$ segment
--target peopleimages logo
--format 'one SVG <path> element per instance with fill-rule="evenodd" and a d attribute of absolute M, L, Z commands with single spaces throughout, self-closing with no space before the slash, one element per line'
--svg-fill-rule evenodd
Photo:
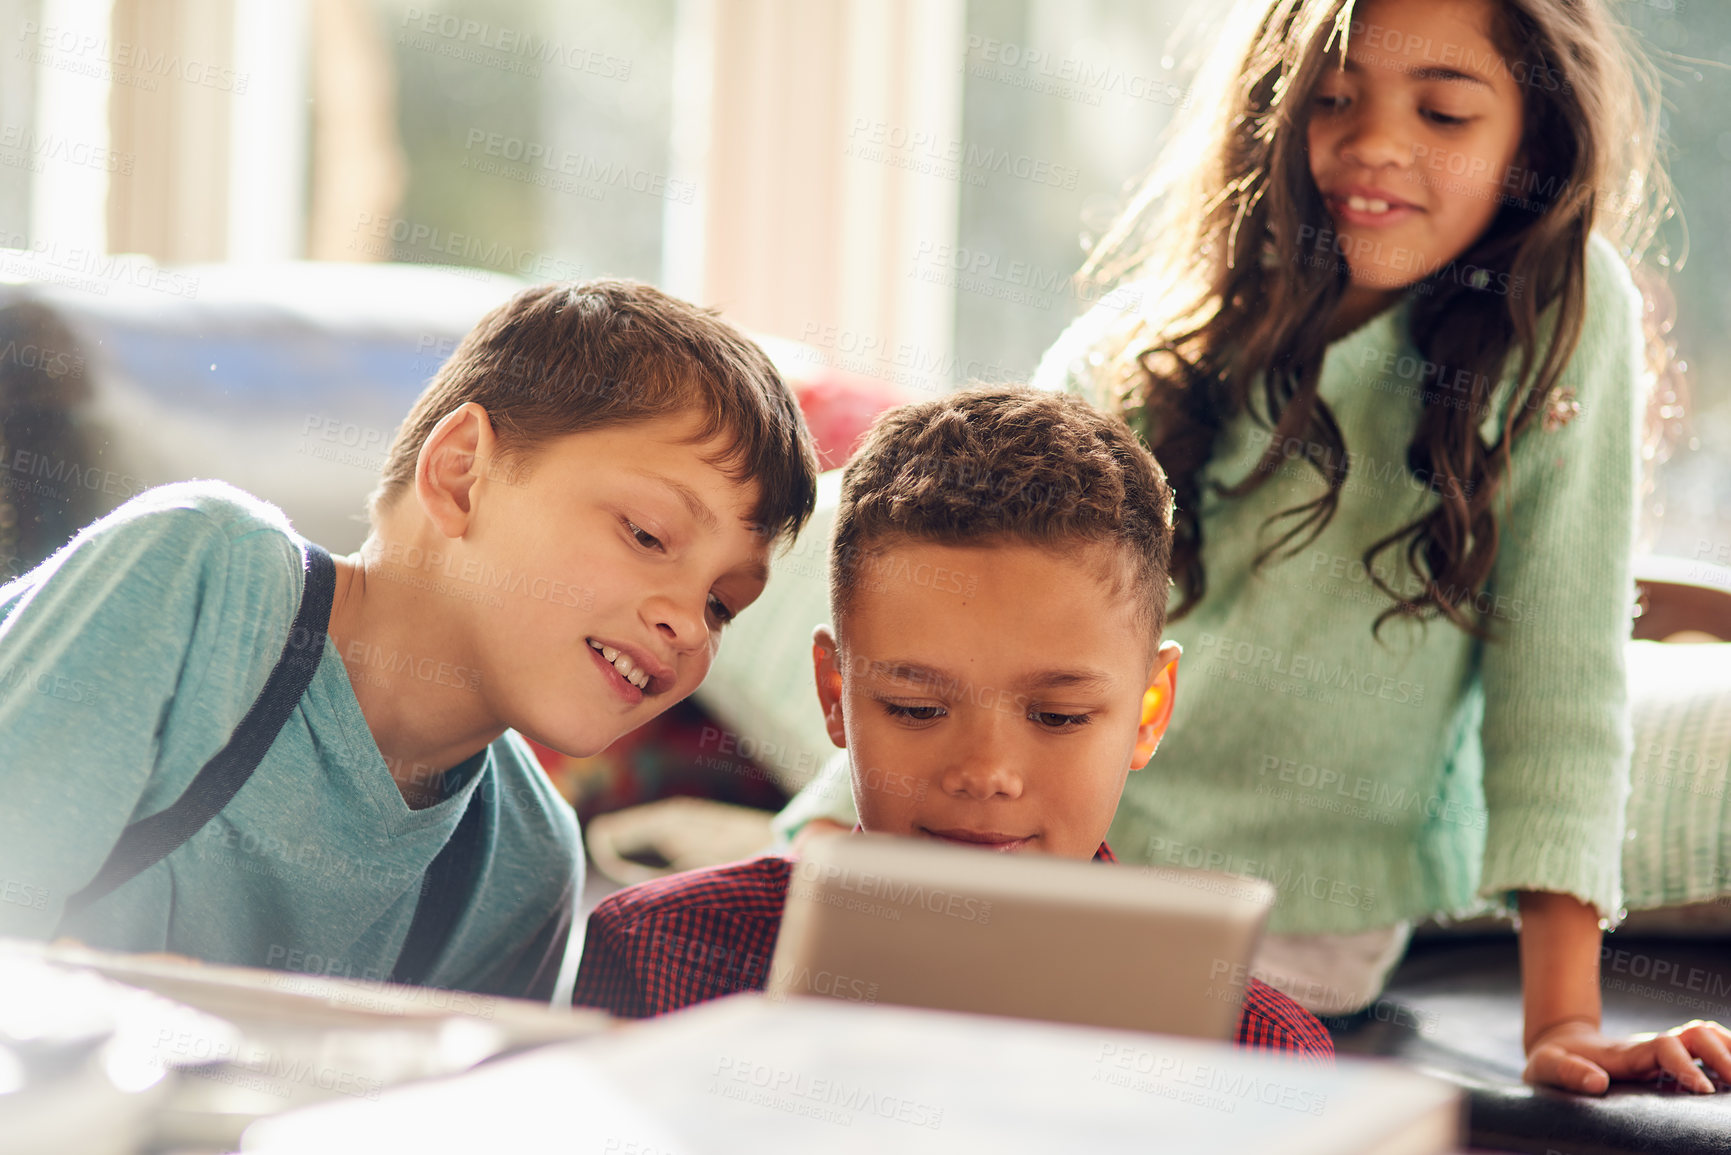
<path fill-rule="evenodd" d="M 936 887 L 926 887 L 903 880 L 892 879 L 870 872 L 852 870 L 831 864 L 817 865 L 802 861 L 795 866 L 794 879 L 797 884 L 813 886 L 823 883 L 832 883 L 842 890 L 897 907 L 913 907 L 983 925 L 990 924 L 993 902 Z"/>
<path fill-rule="evenodd" d="M 1403 813 L 1421 814 L 1430 820 L 1485 829 L 1489 818 L 1483 807 L 1461 799 L 1421 793 L 1404 785 L 1387 783 L 1380 778 L 1342 772 L 1336 769 L 1270 754 L 1262 756 L 1260 775 L 1288 787 L 1297 786 L 1299 791 L 1282 790 L 1267 782 L 1259 783 L 1255 793 L 1268 794 L 1300 806 L 1326 809 L 1393 825 Z"/>
<path fill-rule="evenodd" d="M 816 1120 L 847 1125 L 858 1115 L 934 1130 L 942 1128 L 943 1109 L 939 1106 L 888 1093 L 841 1078 L 816 1077 L 804 1072 L 765 1064 L 743 1056 L 724 1056 L 717 1061 L 710 1092 Z"/>
<path fill-rule="evenodd" d="M 146 487 L 131 474 L 121 474 L 89 464 L 31 451 L 20 447 L 7 456 L 0 450 L 0 488 L 24 489 L 36 495 L 67 500 L 68 491 L 83 489 L 93 493 L 98 492 L 124 500 L 136 495 Z"/>
<path fill-rule="evenodd" d="M 1371 671 L 1363 671 L 1344 663 L 1301 653 L 1291 653 L 1265 645 L 1203 633 L 1199 645 L 1200 652 L 1222 664 L 1232 663 L 1253 672 L 1262 671 L 1300 683 L 1308 683 L 1356 692 L 1365 696 L 1400 704 L 1421 705 L 1425 698 L 1425 685 Z"/>
<path fill-rule="evenodd" d="M 968 76 L 993 80 L 1030 91 L 1098 106 L 1106 94 L 1171 106 L 1189 107 L 1190 95 L 1170 78 L 1135 72 L 1078 56 L 1065 55 L 971 34 L 967 39 L 963 68 Z M 1167 61 L 1161 61 L 1161 71 L 1167 71 Z"/>
<path fill-rule="evenodd" d="M 956 179 L 965 173 L 970 184 L 984 184 L 990 176 L 997 175 L 1071 191 L 1078 186 L 1080 168 L 1005 149 L 998 149 L 921 129 L 864 117 L 854 117 L 843 154 L 861 159 L 884 162 L 893 154 L 919 158 L 938 166 L 931 174 Z"/>
<path fill-rule="evenodd" d="M 1195 844 L 1189 844 L 1157 835 L 1148 839 L 1145 857 L 1149 863 L 1181 867 L 1192 870 L 1202 869 L 1267 880 L 1283 895 L 1297 893 L 1318 900 L 1355 909 L 1370 910 L 1376 906 L 1376 890 L 1347 881 L 1309 873 L 1291 866 L 1277 869 L 1274 864 Z"/>
<path fill-rule="evenodd" d="M 410 6 L 404 13 L 398 44 L 478 64 L 495 64 L 501 59 L 519 66 L 510 70 L 539 77 L 539 65 L 552 63 L 605 80 L 629 81 L 633 61 L 579 44 L 569 44 L 532 31 Z"/>

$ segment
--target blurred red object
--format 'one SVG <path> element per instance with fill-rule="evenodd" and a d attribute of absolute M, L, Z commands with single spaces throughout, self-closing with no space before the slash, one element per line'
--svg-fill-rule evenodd
<path fill-rule="evenodd" d="M 906 390 L 886 380 L 829 366 L 821 350 L 795 342 L 759 337 L 760 341 L 795 394 L 816 445 L 822 471 L 841 467 L 853 453 L 877 416 L 886 410 L 916 399 Z"/>
<path fill-rule="evenodd" d="M 571 757 L 532 741 L 530 745 L 556 789 L 575 806 L 580 822 L 612 810 L 677 796 L 692 796 L 770 811 L 779 810 L 789 799 L 773 774 L 721 742 L 724 732 L 693 699 L 686 699 L 619 739 L 599 754 L 586 758 Z"/>

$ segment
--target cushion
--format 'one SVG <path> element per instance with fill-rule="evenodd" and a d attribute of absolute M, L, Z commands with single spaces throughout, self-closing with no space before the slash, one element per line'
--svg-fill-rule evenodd
<path fill-rule="evenodd" d="M 1631 911 L 1709 901 L 1731 891 L 1731 825 L 1727 797 L 1731 792 L 1731 643 L 1684 645 L 1634 640 L 1627 649 L 1633 733 L 1631 785 L 1623 860 L 1625 902 Z M 1724 927 L 1731 930 L 1731 905 L 1722 905 Z"/>
<path fill-rule="evenodd" d="M 754 760 L 790 793 L 807 783 L 833 750 L 816 697 L 811 655 L 813 627 L 828 622 L 828 545 L 840 488 L 840 471 L 819 475 L 816 512 L 790 548 L 772 560 L 770 580 L 761 597 L 726 627 L 718 655 L 694 698 L 720 725 L 722 733 L 713 737 L 712 755 L 737 755 Z"/>

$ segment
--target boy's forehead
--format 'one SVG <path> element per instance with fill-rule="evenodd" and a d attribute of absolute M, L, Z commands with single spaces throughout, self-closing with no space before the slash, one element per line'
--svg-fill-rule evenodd
<path fill-rule="evenodd" d="M 604 439 L 610 448 L 610 465 L 627 479 L 659 487 L 676 499 L 707 529 L 717 528 L 715 521 L 723 515 L 761 533 L 753 518 L 761 495 L 761 485 L 755 477 L 738 477 L 731 457 L 738 440 L 726 431 L 704 438 L 697 436 L 702 425 L 698 414 L 682 413 L 606 426 L 569 435 L 563 439 L 572 461 L 583 463 L 592 453 L 597 439 Z"/>
<path fill-rule="evenodd" d="M 1148 649 L 1134 584 L 1117 547 L 1102 543 L 1070 543 L 1054 548 L 1014 541 L 978 545 L 906 541 L 886 544 L 859 559 L 842 638 L 869 644 L 876 657 L 896 656 L 892 665 L 926 668 L 911 671 L 920 676 L 961 659 L 977 661 L 990 654 L 1039 658 L 1039 669 L 1053 669 L 1043 656 L 1095 654 L 1107 664 Z M 1082 661 L 1060 663 L 1081 668 L 1095 663 Z M 890 677 L 891 665 L 876 671 Z"/>

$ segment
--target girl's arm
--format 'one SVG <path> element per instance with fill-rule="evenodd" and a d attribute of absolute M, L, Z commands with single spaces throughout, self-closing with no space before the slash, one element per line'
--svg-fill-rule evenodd
<path fill-rule="evenodd" d="M 1528 1058 L 1525 1080 L 1596 1095 L 1607 1090 L 1611 1079 L 1646 1080 L 1666 1071 L 1689 1091 L 1712 1092 L 1714 1084 L 1694 1065 L 1697 1056 L 1728 1082 L 1731 1076 L 1731 1033 L 1717 1023 L 1692 1022 L 1661 1034 L 1638 1035 L 1625 1040 L 1608 1038 L 1600 1032 L 1601 1012 L 1599 964 L 1602 935 L 1596 910 L 1569 895 L 1540 892 L 1520 893 L 1520 947 L 1525 1026 L 1523 1039 Z"/>
<path fill-rule="evenodd" d="M 1649 1078 L 1665 1070 L 1694 1090 L 1704 1085 L 1691 1056 L 1706 1059 L 1716 1072 L 1731 1054 L 1723 1028 L 1691 1023 L 1665 1033 L 1612 1041 L 1600 1033 L 1598 913 L 1621 908 L 1621 863 L 1631 750 L 1626 660 L 1633 592 L 1631 571 L 1639 488 L 1642 350 L 1641 299 L 1615 249 L 1595 234 L 1588 245 L 1587 315 L 1581 338 L 1555 396 L 1542 399 L 1544 417 L 1513 446 L 1507 498 L 1499 506 L 1499 547 L 1487 589 L 1496 595 L 1492 642 L 1481 649 L 1483 786 L 1488 818 L 1480 888 L 1484 897 L 1523 896 L 1521 940 L 1528 1080 L 1593 1094 L 1619 1078 Z"/>

